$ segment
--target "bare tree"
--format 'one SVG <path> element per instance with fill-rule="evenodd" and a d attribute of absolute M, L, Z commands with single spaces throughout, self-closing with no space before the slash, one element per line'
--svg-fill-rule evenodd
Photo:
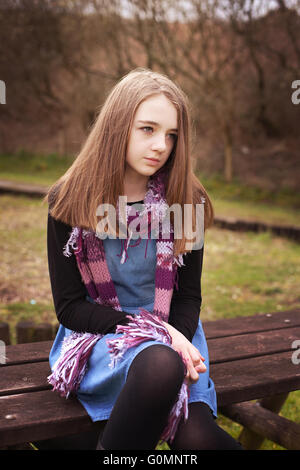
<path fill-rule="evenodd" d="M 293 2 L 293 7 L 287 7 L 287 1 L 279 0 L 277 2 L 279 8 L 259 19 L 259 14 L 264 7 L 264 1 L 231 0 L 232 7 L 238 3 L 239 10 L 232 8 L 230 16 L 232 30 L 242 39 L 247 54 L 256 74 L 257 106 L 257 121 L 262 127 L 267 136 L 272 137 L 278 136 L 280 132 L 279 125 L 271 114 L 269 109 L 271 90 L 278 95 L 291 81 L 297 78 L 300 70 L 300 37 L 299 33 L 300 23 L 299 11 L 300 1 Z M 243 22 L 239 17 L 241 10 L 243 14 Z M 276 76 L 276 83 L 272 76 L 275 70 Z M 288 102 L 286 94 L 282 99 Z M 291 85 L 288 85 L 288 93 Z"/>
<path fill-rule="evenodd" d="M 7 105 L 1 108 L 1 115 L 3 119 L 23 122 L 36 122 L 38 115 L 40 120 L 47 119 L 49 123 L 53 120 L 56 126 L 60 121 L 62 129 L 72 108 L 73 97 L 71 84 L 81 76 L 87 54 L 84 44 L 85 40 L 83 24 L 84 17 L 70 10 L 70 2 L 52 2 L 48 0 L 5 0 L 1 2 L 0 13 L 0 75 L 7 85 Z"/>

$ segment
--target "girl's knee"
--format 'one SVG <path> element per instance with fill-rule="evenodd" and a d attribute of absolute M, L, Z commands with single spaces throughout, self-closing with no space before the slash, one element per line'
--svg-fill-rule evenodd
<path fill-rule="evenodd" d="M 185 368 L 182 360 L 179 354 L 169 346 L 159 344 L 150 346 L 143 350 L 137 355 L 132 364 L 129 373 L 136 372 L 138 371 L 147 381 L 147 377 L 152 382 L 154 379 L 156 383 L 164 384 L 164 383 L 168 384 L 172 383 L 180 385 L 184 381 Z"/>

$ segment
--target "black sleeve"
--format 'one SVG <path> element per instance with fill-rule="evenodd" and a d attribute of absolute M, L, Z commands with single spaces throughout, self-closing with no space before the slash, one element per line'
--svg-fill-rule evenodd
<path fill-rule="evenodd" d="M 179 331 L 191 342 L 198 325 L 202 300 L 201 291 L 201 279 L 203 259 L 203 252 L 204 248 L 203 247 L 199 250 L 195 250 L 183 256 L 184 265 L 178 268 L 178 292 L 174 286 L 174 289 L 170 308 L 169 323 Z"/>
<path fill-rule="evenodd" d="M 128 320 L 126 318 L 127 312 L 121 312 L 117 311 L 111 307 L 98 304 L 94 304 L 85 299 L 88 293 L 80 274 L 74 253 L 71 257 L 66 257 L 63 253 L 63 249 L 69 238 L 72 228 L 60 221 L 56 220 L 48 213 L 47 239 L 48 259 L 48 263 L 50 279 L 55 310 L 59 322 L 65 327 L 74 331 L 96 333 L 104 334 L 114 332 L 117 324 L 126 324 Z"/>

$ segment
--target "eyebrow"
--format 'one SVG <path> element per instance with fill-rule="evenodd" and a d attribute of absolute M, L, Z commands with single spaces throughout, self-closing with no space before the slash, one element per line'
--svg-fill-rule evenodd
<path fill-rule="evenodd" d="M 159 124 L 157 122 L 151 121 L 138 120 L 137 122 L 139 123 L 150 124 L 157 126 L 159 126 Z M 170 129 L 171 131 L 178 132 L 178 129 L 176 128 L 172 129 Z"/>

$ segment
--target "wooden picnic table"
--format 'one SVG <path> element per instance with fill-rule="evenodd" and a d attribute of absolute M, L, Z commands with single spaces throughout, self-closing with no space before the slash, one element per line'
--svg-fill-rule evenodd
<path fill-rule="evenodd" d="M 300 449 L 300 425 L 277 414 L 289 393 L 300 389 L 300 365 L 291 358 L 295 356 L 295 341 L 300 340 L 300 308 L 295 310 L 213 321 L 203 323 L 210 355 L 210 374 L 215 384 L 220 412 L 247 427 L 242 436 L 242 443 L 249 448 L 258 448 L 265 436 L 288 449 Z M 0 366 L 0 448 L 27 442 L 47 439 L 90 430 L 94 425 L 80 403 L 73 397 L 66 400 L 51 390 L 47 380 L 50 371 L 48 359 L 52 341 L 39 342 L 6 346 L 6 363 Z M 250 400 L 260 400 L 255 403 Z"/>

